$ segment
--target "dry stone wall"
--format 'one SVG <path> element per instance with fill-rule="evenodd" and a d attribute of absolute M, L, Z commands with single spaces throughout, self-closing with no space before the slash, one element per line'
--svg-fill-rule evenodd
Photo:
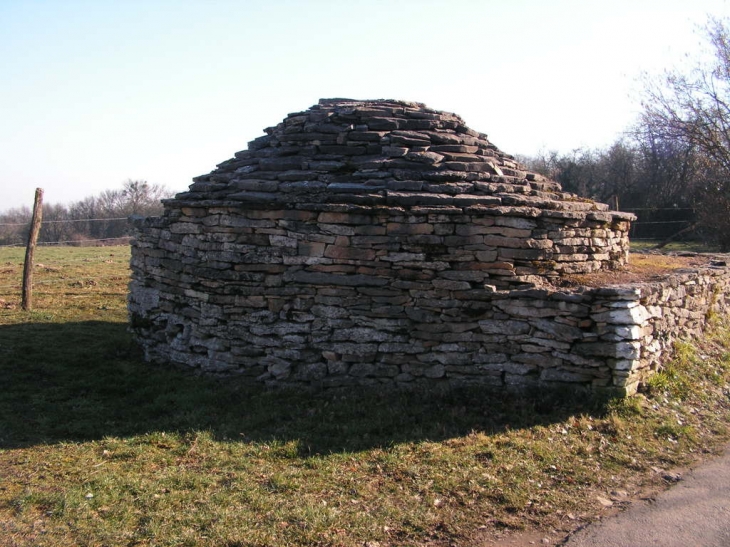
<path fill-rule="evenodd" d="M 594 297 L 590 317 L 596 339 L 577 341 L 573 351 L 586 357 L 604 361 L 612 371 L 612 385 L 619 388 L 622 393 L 631 394 L 652 374 L 661 368 L 666 361 L 671 358 L 675 340 L 701 336 L 713 314 L 726 315 L 730 310 L 730 270 L 727 266 L 727 256 L 711 261 L 709 266 L 693 270 L 677 271 L 659 281 L 622 286 L 591 289 L 587 292 Z"/>
<path fill-rule="evenodd" d="M 212 215 L 190 216 L 195 210 L 179 210 L 179 223 L 163 223 L 158 219 L 141 220 L 145 238 L 136 241 L 132 269 L 146 272 L 144 280 L 135 275 L 130 296 L 131 324 L 150 361 L 179 363 L 211 373 L 243 375 L 271 385 L 300 385 L 324 387 L 370 384 L 416 386 L 425 384 L 519 386 L 566 384 L 631 393 L 667 357 L 677 336 L 700 333 L 710 310 L 726 313 L 730 299 L 730 272 L 722 266 L 672 276 L 661 282 L 620 287 L 560 289 L 548 288 L 499 289 L 485 284 L 483 269 L 451 269 L 436 259 L 426 262 L 422 249 L 396 250 L 383 254 L 382 264 L 350 258 L 348 264 L 336 264 L 324 254 L 337 238 L 359 236 L 318 233 L 317 238 L 297 238 L 291 229 L 296 222 L 307 226 L 328 213 L 307 213 L 308 223 L 299 211 L 256 213 L 222 224 L 201 236 Z M 239 224 L 248 224 L 247 239 L 272 238 L 278 245 L 253 245 L 239 242 Z M 219 210 L 220 218 L 230 218 L 231 211 Z M 407 242 L 420 234 L 404 236 Z M 277 226 L 288 227 L 284 235 Z M 303 245 L 309 252 L 299 254 Z"/>
<path fill-rule="evenodd" d="M 555 290 L 550 283 L 561 275 L 622 266 L 628 257 L 628 229 L 633 216 L 561 191 L 559 184 L 530 173 L 488 141 L 486 135 L 469 129 L 458 116 L 429 109 L 417 102 L 326 100 L 306 111 L 293 114 L 209 174 L 196 178 L 188 191 L 166 201 L 163 217 L 136 219 L 137 234 L 133 247 L 129 308 L 133 332 L 151 361 L 178 363 L 212 373 L 243 375 L 264 383 L 329 387 L 362 384 L 527 385 L 560 383 L 630 391 L 646 369 L 650 371 L 671 336 L 646 324 L 643 310 L 660 325 L 642 289 Z M 707 284 L 724 295 L 724 277 L 707 274 Z"/>

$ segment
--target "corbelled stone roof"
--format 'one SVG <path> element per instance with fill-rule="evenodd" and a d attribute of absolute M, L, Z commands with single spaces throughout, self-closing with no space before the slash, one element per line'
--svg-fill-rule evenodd
<path fill-rule="evenodd" d="M 266 134 L 249 143 L 248 149 L 237 153 L 210 173 L 196 178 L 188 191 L 177 195 L 178 203 L 234 202 L 266 207 L 310 203 L 347 203 L 365 205 L 527 207 L 546 212 L 551 211 L 584 215 L 608 210 L 608 206 L 562 192 L 559 184 L 529 172 L 511 156 L 501 151 L 482 133 L 470 129 L 458 115 L 431 109 L 420 103 L 386 100 L 324 99 L 306 111 L 289 114 L 281 123 L 265 130 Z M 632 217 L 625 214 L 611 213 L 612 217 Z"/>

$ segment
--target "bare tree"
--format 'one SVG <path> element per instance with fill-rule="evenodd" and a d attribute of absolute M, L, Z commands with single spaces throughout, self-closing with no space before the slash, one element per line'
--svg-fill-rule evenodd
<path fill-rule="evenodd" d="M 163 210 L 161 199 L 173 196 L 172 192 L 162 185 L 150 184 L 142 180 L 127 180 L 120 189 L 105 190 L 96 196 L 90 196 L 82 200 L 68 205 L 44 204 L 44 220 L 41 232 L 41 241 L 48 242 L 101 240 L 127 237 L 130 233 L 130 227 L 126 218 L 133 214 L 140 214 L 149 216 L 161 214 Z M 0 245 L 20 244 L 27 239 L 31 214 L 30 208 L 25 207 L 0 212 Z"/>
<path fill-rule="evenodd" d="M 163 186 L 155 184 L 150 184 L 146 181 L 142 180 L 132 180 L 130 179 L 125 182 L 121 191 L 121 196 L 124 201 L 124 208 L 127 215 L 138 214 L 148 215 L 159 214 L 162 210 L 160 200 L 167 197 L 171 197 L 171 192 Z"/>
<path fill-rule="evenodd" d="M 31 211 L 28 207 L 24 206 L 23 207 L 10 209 L 0 214 L 0 245 L 10 245 L 21 244 L 27 241 L 31 216 Z"/>
<path fill-rule="evenodd" d="M 658 137 L 670 141 L 694 155 L 694 181 L 698 221 L 724 250 L 730 250 L 730 30 L 728 21 L 711 18 L 705 29 L 705 37 L 711 53 L 709 60 L 701 60 L 687 73 L 675 69 L 667 72 L 660 78 L 648 79 L 645 83 L 643 110 L 641 121 L 643 126 L 651 128 Z"/>
<path fill-rule="evenodd" d="M 56 242 L 69 240 L 73 235 L 75 228 L 72 223 L 69 223 L 69 213 L 66 206 L 59 204 L 43 204 L 43 223 L 40 234 L 40 242 Z"/>

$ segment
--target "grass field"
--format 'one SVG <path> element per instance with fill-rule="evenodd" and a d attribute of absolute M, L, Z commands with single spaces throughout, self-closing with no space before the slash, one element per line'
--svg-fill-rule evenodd
<path fill-rule="evenodd" d="M 522 396 L 466 391 L 437 395 L 374 392 L 309 394 L 261 390 L 143 364 L 127 333 L 125 304 L 129 251 L 126 247 L 40 248 L 36 253 L 34 312 L 19 310 L 22 249 L 0 249 L 0 545 L 22 546 L 296 546 L 481 545 L 486 540 L 525 530 L 537 530 L 554 545 L 567 533 L 645 491 L 665 484 L 666 470 L 691 463 L 718 449 L 728 438 L 730 411 L 730 329 L 719 321 L 705 342 L 679 344 L 676 360 L 654 378 L 647 393 L 627 401 L 605 401 L 564 393 Z"/>

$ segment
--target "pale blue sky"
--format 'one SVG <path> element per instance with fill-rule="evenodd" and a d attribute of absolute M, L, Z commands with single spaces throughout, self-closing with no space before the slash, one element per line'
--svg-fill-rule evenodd
<path fill-rule="evenodd" d="M 0 0 L 0 210 L 32 203 L 34 188 L 44 187 L 46 202 L 65 203 L 120 186 L 128 178 L 163 184 L 178 192 L 187 188 L 194 176 L 206 173 L 291 112 L 307 109 L 321 97 L 386 98 L 420 101 L 434 108 L 460 113 L 470 127 L 488 134 L 493 143 L 510 154 L 535 154 L 541 149 L 567 151 L 581 146 L 600 147 L 609 144 L 633 121 L 639 107 L 637 79 L 643 70 L 654 74 L 683 60 L 684 53 L 698 51 L 698 26 L 704 25 L 707 15 L 728 16 L 730 8 L 726 0 L 590 0 L 375 1 L 208 1 Z"/>

